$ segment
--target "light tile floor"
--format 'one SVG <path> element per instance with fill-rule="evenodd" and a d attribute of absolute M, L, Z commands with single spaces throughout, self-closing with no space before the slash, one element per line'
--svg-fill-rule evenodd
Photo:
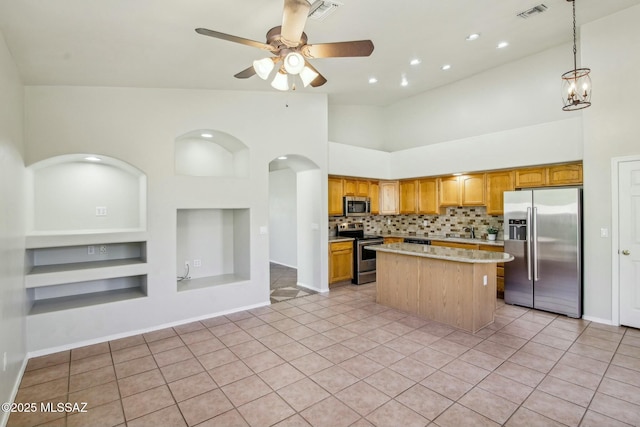
<path fill-rule="evenodd" d="M 315 292 L 297 285 L 297 271 L 296 269 L 273 263 L 270 263 L 270 300 L 272 304 L 288 300 L 294 298 L 315 294 Z"/>
<path fill-rule="evenodd" d="M 297 426 L 547 426 L 611 426 L 640 425 L 640 331 L 597 324 L 498 303 L 496 322 L 474 335 L 375 304 L 375 284 L 345 287 L 260 308 L 45 356 L 30 360 L 17 396 L 16 402 L 88 402 L 88 412 L 68 414 L 54 412 L 12 413 L 8 426 L 117 426 Z"/>

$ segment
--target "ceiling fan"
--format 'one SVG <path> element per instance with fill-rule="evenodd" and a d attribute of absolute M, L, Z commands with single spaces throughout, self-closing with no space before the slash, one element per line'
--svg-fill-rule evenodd
<path fill-rule="evenodd" d="M 274 88 L 281 90 L 289 90 L 288 75 L 299 75 L 305 87 L 309 85 L 313 87 L 321 86 L 328 81 L 309 63 L 308 59 L 338 57 L 362 57 L 371 55 L 374 48 L 372 41 L 368 40 L 315 44 L 307 44 L 307 35 L 303 32 L 311 5 L 308 0 L 284 0 L 284 5 L 282 25 L 270 29 L 266 35 L 266 43 L 256 41 L 198 27 L 195 31 L 199 34 L 263 49 L 269 52 L 274 56 L 254 61 L 253 65 L 233 76 L 240 79 L 246 79 L 256 74 L 263 79 L 267 79 L 276 65 L 280 65 L 271 84 Z M 292 87 L 295 91 L 295 82 Z"/>

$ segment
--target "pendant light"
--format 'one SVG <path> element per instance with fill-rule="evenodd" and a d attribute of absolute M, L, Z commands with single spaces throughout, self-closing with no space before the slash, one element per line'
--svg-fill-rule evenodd
<path fill-rule="evenodd" d="M 576 27 L 575 0 L 566 0 L 573 3 L 573 54 L 574 68 L 562 75 L 562 89 L 563 111 L 573 111 L 588 108 L 591 104 L 591 80 L 589 75 L 591 70 L 588 68 L 577 68 Z"/>

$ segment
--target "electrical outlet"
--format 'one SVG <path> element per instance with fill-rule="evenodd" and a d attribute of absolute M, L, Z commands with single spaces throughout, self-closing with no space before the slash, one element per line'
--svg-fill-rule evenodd
<path fill-rule="evenodd" d="M 88 245 L 87 250 L 88 255 L 94 255 L 95 253 L 95 246 L 89 246 Z"/>
<path fill-rule="evenodd" d="M 3 355 L 3 372 L 6 371 L 7 365 L 7 352 L 4 352 Z"/>
<path fill-rule="evenodd" d="M 96 207 L 96 216 L 107 216 L 107 207 Z"/>
<path fill-rule="evenodd" d="M 188 260 L 184 262 L 184 264 L 185 268 L 189 268 L 190 267 L 190 263 Z"/>
<path fill-rule="evenodd" d="M 428 224 L 428 220 L 423 220 L 423 226 L 427 226 Z"/>
<path fill-rule="evenodd" d="M 99 247 L 99 251 L 101 255 L 106 255 L 107 253 L 107 245 L 102 245 Z"/>
<path fill-rule="evenodd" d="M 201 267 L 202 265 L 201 259 L 195 259 L 193 262 L 193 266 L 196 267 Z"/>
<path fill-rule="evenodd" d="M 486 286 L 488 285 L 488 277 L 489 276 L 485 275 L 483 277 L 483 285 Z"/>

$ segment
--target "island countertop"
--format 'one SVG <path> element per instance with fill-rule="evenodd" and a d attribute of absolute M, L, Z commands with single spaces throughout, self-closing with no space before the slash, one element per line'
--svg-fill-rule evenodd
<path fill-rule="evenodd" d="M 511 255 L 506 253 L 464 249 L 436 246 L 406 243 L 392 243 L 388 244 L 366 246 L 365 248 L 371 250 L 396 254 L 422 257 L 468 263 L 494 263 L 509 262 L 515 258 Z"/>

